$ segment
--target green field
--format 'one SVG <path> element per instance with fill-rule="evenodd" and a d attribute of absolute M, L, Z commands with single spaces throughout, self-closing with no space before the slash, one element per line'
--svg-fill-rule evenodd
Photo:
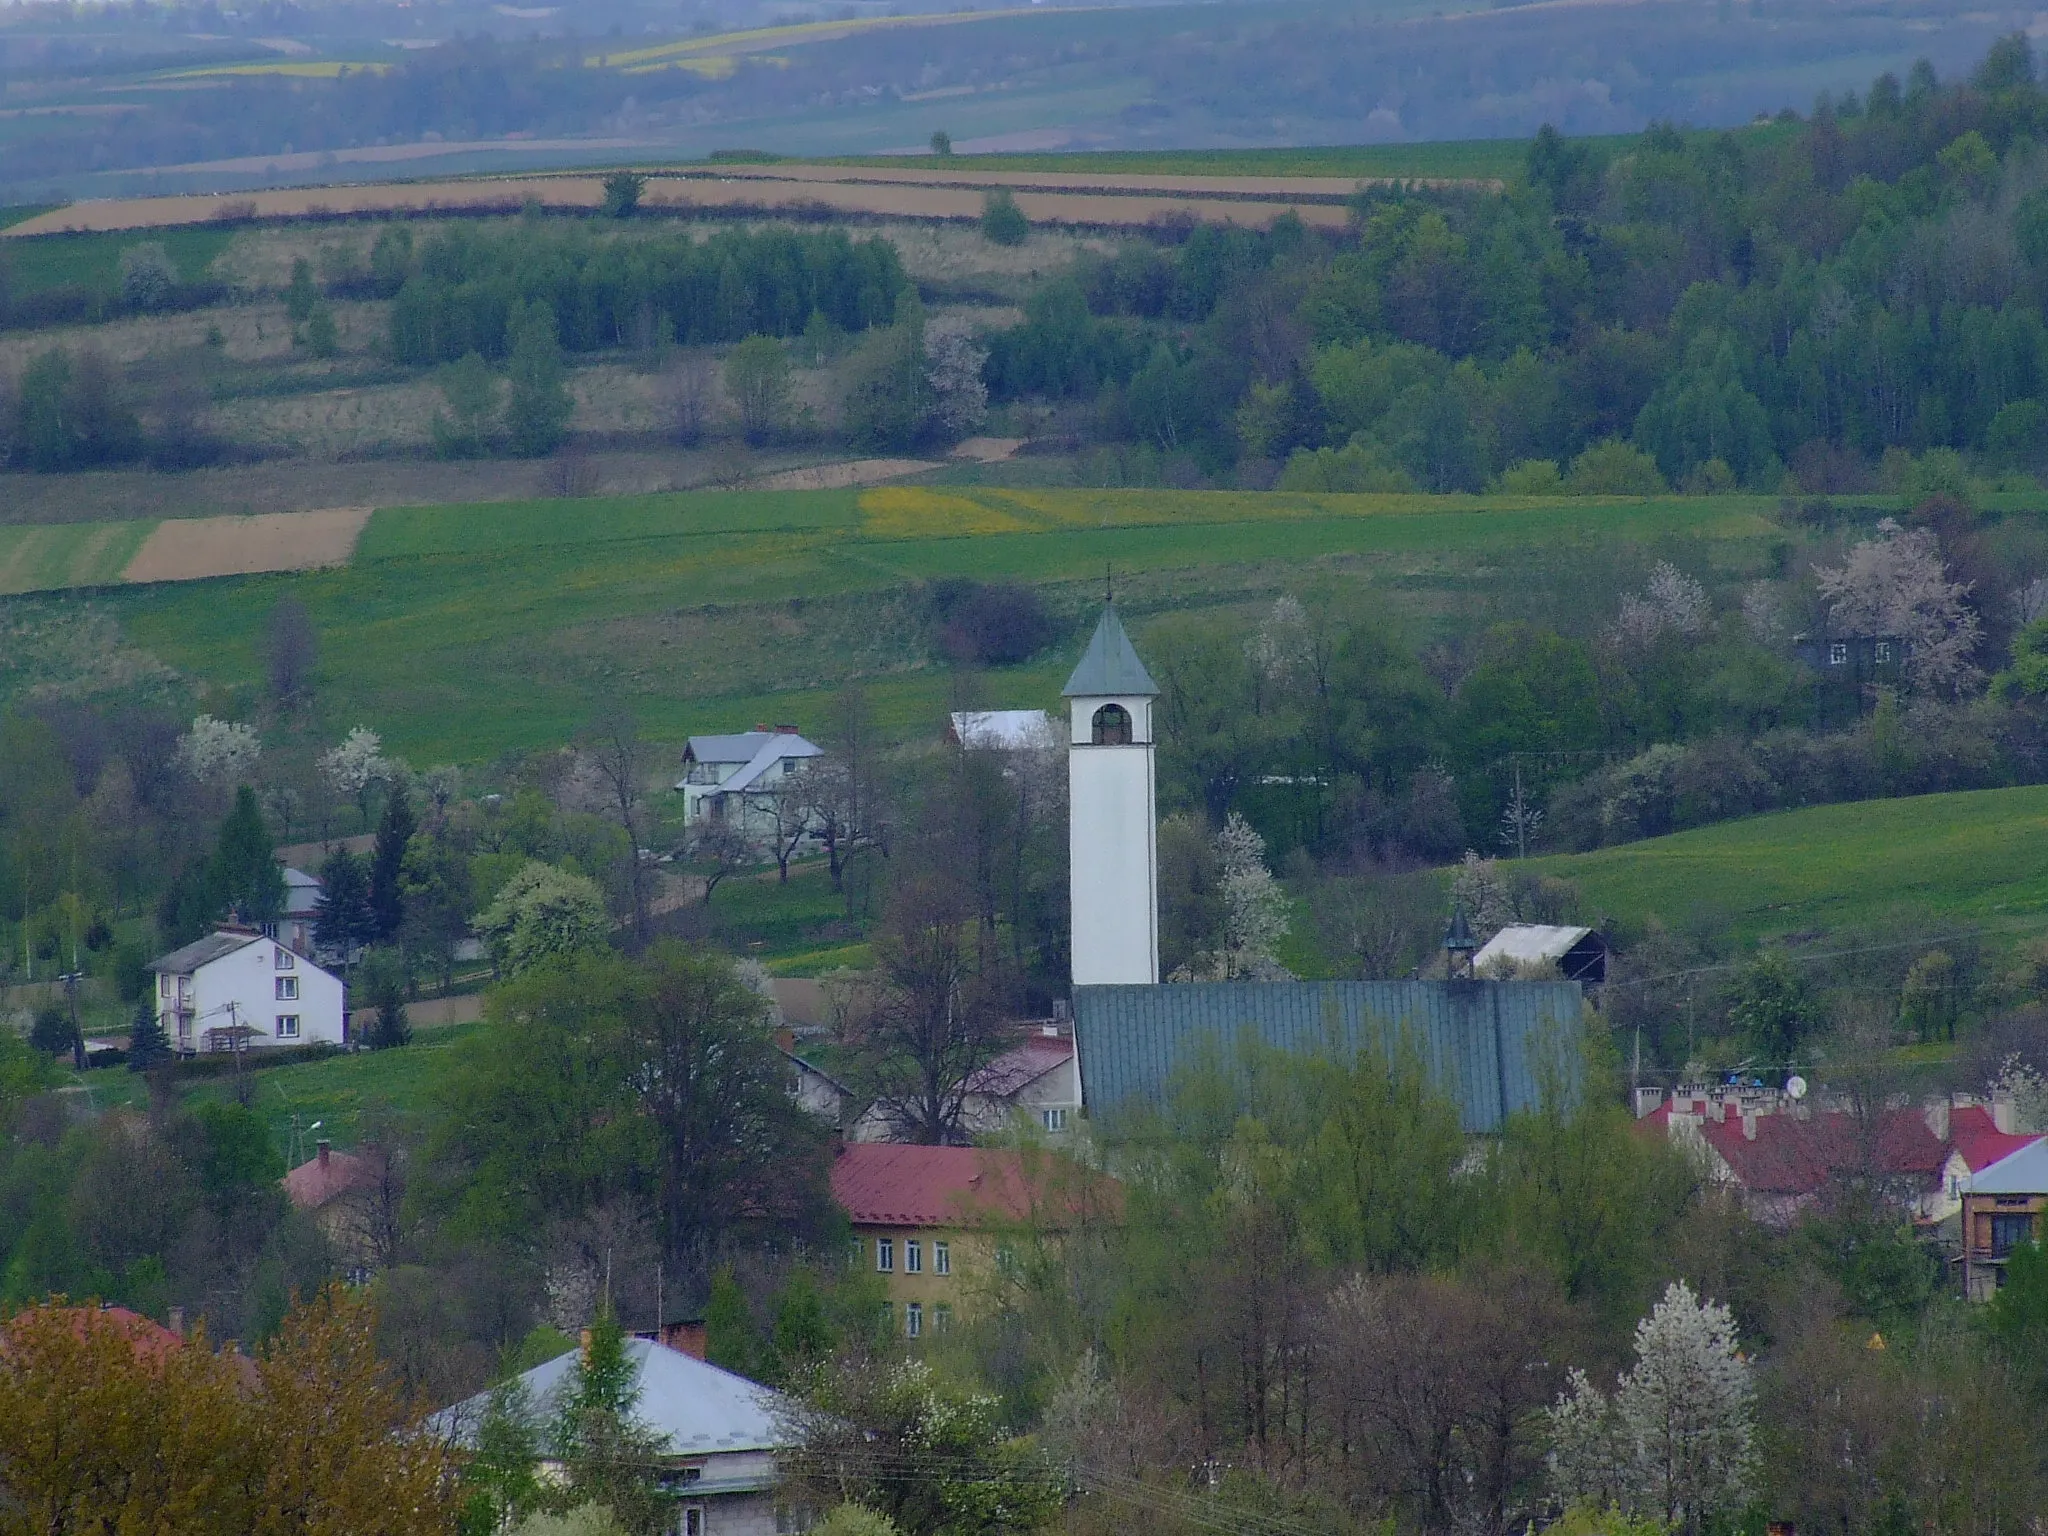
<path fill-rule="evenodd" d="M 27 294 L 59 287 L 77 286 L 109 293 L 117 286 L 120 254 L 126 248 L 149 240 L 162 244 L 183 282 L 199 281 L 237 233 L 233 228 L 197 226 L 137 232 L 34 235 L 0 242 L 0 262 L 6 265 L 12 292 Z M 46 209 L 0 211 L 0 228 L 18 222 Z"/>
<path fill-rule="evenodd" d="M 867 677 L 883 727 L 907 736 L 933 729 L 949 685 L 945 670 L 931 664 L 918 584 L 941 575 L 1036 582 L 1078 630 L 1109 566 L 1135 613 L 1266 601 L 1318 570 L 1341 571 L 1396 620 L 1424 623 L 1490 583 L 1519 585 L 1531 569 L 1596 567 L 1620 546 L 1694 551 L 1686 558 L 1740 575 L 1761 574 L 1784 537 L 1761 498 L 1521 502 L 1466 498 L 1299 496 L 1228 493 L 1008 491 L 901 487 L 869 492 L 718 493 L 379 511 L 350 566 L 333 570 L 110 591 L 100 600 L 122 621 L 126 638 L 204 687 L 255 688 L 262 623 L 273 602 L 290 592 L 306 604 L 323 636 L 319 707 L 330 731 L 370 722 L 414 762 L 478 762 L 563 741 L 607 697 L 623 697 L 657 740 L 771 718 L 816 729 L 841 681 Z M 989 680 L 1005 702 L 1041 704 L 1054 698 L 1068 658 L 1063 651 Z"/>
<path fill-rule="evenodd" d="M 0 527 L 0 596 L 31 592 L 101 585 L 118 581 L 121 573 L 157 523 L 150 521 Z"/>
<path fill-rule="evenodd" d="M 2048 921 L 2048 785 L 1824 806 L 1767 815 L 1582 854 L 1532 860 L 1533 865 L 1579 885 L 1586 914 L 1606 914 L 1632 927 L 1653 914 L 1669 925 L 1727 926 L 1742 941 L 1909 920 L 1926 933 L 1952 928 L 1980 930 L 1992 939 L 2039 931 Z"/>
<path fill-rule="evenodd" d="M 53 205 L 29 204 L 31 205 L 18 205 L 0 206 L 0 230 L 26 221 L 50 210 Z"/>
<path fill-rule="evenodd" d="M 1520 174 L 1529 152 L 1527 139 L 1484 139 L 1411 144 L 1220 150 L 1088 151 L 1066 153 L 933 156 L 849 157 L 817 163 L 956 171 L 970 176 L 977 172 L 1022 171 L 1076 174 L 1250 176 L 1322 176 L 1352 178 L 1514 178 Z"/>

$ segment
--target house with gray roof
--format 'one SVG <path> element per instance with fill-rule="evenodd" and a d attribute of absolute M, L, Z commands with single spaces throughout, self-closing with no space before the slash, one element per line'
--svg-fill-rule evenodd
<path fill-rule="evenodd" d="M 684 821 L 691 828 L 705 822 L 730 822 L 755 841 L 770 841 L 777 832 L 782 791 L 811 763 L 824 755 L 823 750 L 800 735 L 793 726 L 758 726 L 752 731 L 723 735 L 694 735 L 688 738 L 682 761 L 683 774 L 673 788 L 684 796 Z"/>
<path fill-rule="evenodd" d="M 642 1428 L 661 1439 L 662 1483 L 678 1504 L 673 1530 L 684 1536 L 775 1536 L 776 1452 L 786 1445 L 792 1403 L 781 1394 L 650 1339 L 628 1338 L 623 1342 L 638 1394 L 634 1413 Z M 573 1348 L 517 1378 L 534 1419 L 542 1426 L 556 1419 L 576 1389 L 581 1357 Z M 491 1401 L 487 1391 L 430 1416 L 427 1427 L 458 1447 L 472 1447 Z"/>
<path fill-rule="evenodd" d="M 346 1044 L 346 994 L 342 980 L 277 938 L 250 930 L 224 928 L 151 961 L 148 968 L 154 974 L 157 1016 L 175 1050 L 184 1055 L 206 1050 L 246 1050 L 317 1043 Z"/>

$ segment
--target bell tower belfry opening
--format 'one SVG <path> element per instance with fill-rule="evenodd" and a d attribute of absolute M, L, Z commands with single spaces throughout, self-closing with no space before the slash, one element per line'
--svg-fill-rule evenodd
<path fill-rule="evenodd" d="M 1158 922 L 1153 704 L 1159 692 L 1125 632 L 1113 604 L 1107 603 L 1089 644 L 1062 692 L 1069 706 L 1071 977 L 1074 986 L 1158 983 Z"/>

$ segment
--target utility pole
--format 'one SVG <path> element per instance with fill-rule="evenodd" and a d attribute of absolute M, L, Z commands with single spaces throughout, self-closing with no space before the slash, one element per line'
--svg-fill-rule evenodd
<path fill-rule="evenodd" d="M 63 974 L 59 978 L 66 990 L 72 1031 L 72 1041 L 75 1070 L 83 1075 L 86 1069 L 86 1059 L 78 1013 L 77 988 L 84 975 L 75 968 L 71 971 Z M 74 968 L 76 965 L 76 958 L 74 953 Z"/>

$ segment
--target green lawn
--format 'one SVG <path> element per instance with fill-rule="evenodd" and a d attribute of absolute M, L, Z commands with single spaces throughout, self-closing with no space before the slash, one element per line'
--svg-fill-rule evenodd
<path fill-rule="evenodd" d="M 0 230 L 29 220 L 49 211 L 53 205 L 9 205 L 0 207 Z"/>
<path fill-rule="evenodd" d="M 152 520 L 120 523 L 0 526 L 0 595 L 103 585 L 118 581 L 122 571 L 156 525 Z"/>
<path fill-rule="evenodd" d="M 1825 806 L 1762 816 L 1578 855 L 1545 858 L 1531 863 L 1580 885 L 1586 910 L 1632 925 L 1652 915 L 1676 925 L 1697 918 L 1727 923 L 1744 941 L 1908 919 L 1932 930 L 1946 925 L 1983 930 L 1991 938 L 2039 931 L 2048 921 L 2048 785 Z"/>
<path fill-rule="evenodd" d="M 1139 618 L 1164 609 L 1270 599 L 1309 572 L 1334 565 L 1365 579 L 1396 618 L 1428 613 L 1535 561 L 1603 560 L 1620 544 L 1669 549 L 1740 575 L 1762 574 L 1785 536 L 1759 498 L 1570 501 L 896 487 L 862 493 L 704 494 L 384 510 L 374 517 L 351 566 L 315 572 L 166 585 L 103 594 L 129 639 L 204 686 L 255 688 L 264 616 L 288 592 L 306 604 L 323 636 L 318 698 L 325 730 L 370 722 L 414 762 L 486 762 L 504 751 L 558 744 L 591 714 L 599 697 L 623 696 L 657 740 L 773 719 L 816 728 L 844 678 L 866 677 L 884 728 L 903 736 L 934 728 L 950 684 L 930 658 L 918 583 L 943 575 L 1035 582 L 1078 627 L 1109 565 Z M 1049 701 L 1070 659 L 1065 650 L 988 680 L 994 696 L 1024 705 Z"/>

